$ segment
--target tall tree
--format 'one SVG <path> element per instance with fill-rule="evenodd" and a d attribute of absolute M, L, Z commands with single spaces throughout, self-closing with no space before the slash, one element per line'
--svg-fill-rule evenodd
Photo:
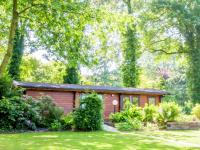
<path fill-rule="evenodd" d="M 6 68 L 9 62 L 10 58 L 12 54 L 13 45 L 14 41 L 14 37 L 15 35 L 16 29 L 18 22 L 19 17 L 18 8 L 18 3 L 17 5 L 18 1 L 16 0 L 11 1 L 13 2 L 12 7 L 12 18 L 11 20 L 9 34 L 8 41 L 6 53 L 0 66 L 0 76 L 2 76 L 5 71 Z"/>
<path fill-rule="evenodd" d="M 151 12 L 146 12 L 148 13 L 146 16 L 150 17 L 149 21 L 144 28 L 148 35 L 147 41 L 150 41 L 147 48 L 154 52 L 161 52 L 165 54 L 177 54 L 179 55 L 184 54 L 188 59 L 188 64 L 189 64 L 187 77 L 188 85 L 191 97 L 194 103 L 199 103 L 200 101 L 200 59 L 200 23 L 199 19 L 200 13 L 200 1 L 196 0 L 184 0 L 180 1 L 172 0 L 155 0 L 151 5 Z M 151 30 L 147 31 L 148 28 L 151 28 Z"/>
<path fill-rule="evenodd" d="M 122 72 L 123 82 L 124 86 L 129 87 L 136 87 L 139 83 L 139 71 L 137 66 L 136 63 L 137 58 L 138 42 L 136 34 L 136 29 L 133 19 L 131 23 L 130 21 L 127 25 L 127 30 L 125 35 L 124 35 L 126 40 L 125 41 L 123 54 L 124 58 L 124 61 L 122 65 Z M 126 5 L 128 10 L 128 14 L 131 15 L 133 14 L 133 8 L 131 2 L 131 0 L 124 0 L 124 1 Z"/>
<path fill-rule="evenodd" d="M 10 76 L 15 80 L 20 80 L 20 66 L 22 58 L 24 47 L 24 34 L 22 33 L 20 33 L 19 29 L 17 29 L 15 34 L 14 43 L 13 50 L 12 54 L 13 53 L 11 58 L 10 63 L 8 70 Z"/>
<path fill-rule="evenodd" d="M 64 78 L 64 83 L 73 84 L 79 84 L 80 80 L 79 73 L 79 69 L 74 67 L 70 67 L 66 68 L 66 75 L 62 78 Z"/>

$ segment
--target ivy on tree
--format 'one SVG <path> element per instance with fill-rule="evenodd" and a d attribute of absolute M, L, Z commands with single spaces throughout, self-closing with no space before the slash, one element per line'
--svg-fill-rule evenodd
<path fill-rule="evenodd" d="M 15 80 L 20 80 L 20 66 L 22 58 L 24 47 L 24 35 L 21 33 L 20 33 L 19 29 L 17 29 L 15 34 L 14 43 L 12 55 L 10 62 L 10 64 L 8 70 L 10 76 Z"/>
<path fill-rule="evenodd" d="M 122 74 L 123 82 L 124 86 L 129 87 L 136 87 L 139 83 L 139 71 L 137 66 L 136 63 L 137 58 L 138 42 L 136 34 L 136 28 L 133 22 L 130 22 L 129 24 L 128 22 L 126 34 L 124 35 L 125 39 L 124 49 L 123 53 L 124 61 L 122 65 Z M 130 0 L 125 1 L 125 2 L 127 6 L 128 12 L 130 14 L 134 13 L 133 12 Z"/>

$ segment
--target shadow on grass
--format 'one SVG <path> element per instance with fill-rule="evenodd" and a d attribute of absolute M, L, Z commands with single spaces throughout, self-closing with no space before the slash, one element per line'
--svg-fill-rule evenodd
<path fill-rule="evenodd" d="M 132 135 L 125 135 L 117 133 L 101 132 L 47 132 L 43 133 L 32 133 L 10 134 L 4 134 L 0 135 L 0 149 L 5 150 L 61 150 L 71 150 L 75 149 L 92 150 L 134 150 L 134 149 L 141 150 L 151 149 L 156 150 L 172 150 L 172 149 L 176 150 L 183 149 L 182 147 L 177 147 L 168 145 L 157 140 L 154 140 L 150 138 L 143 138 L 138 136 Z M 183 148 L 185 149 L 189 149 L 191 148 Z"/>

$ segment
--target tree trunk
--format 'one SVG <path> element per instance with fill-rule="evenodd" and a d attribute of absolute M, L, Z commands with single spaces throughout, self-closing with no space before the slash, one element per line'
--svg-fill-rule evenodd
<path fill-rule="evenodd" d="M 5 71 L 6 68 L 9 63 L 10 58 L 11 58 L 13 47 L 15 33 L 18 21 L 17 3 L 17 0 L 13 0 L 13 5 L 12 18 L 10 28 L 8 41 L 7 50 L 2 62 L 0 66 L 0 76 L 2 76 Z"/>

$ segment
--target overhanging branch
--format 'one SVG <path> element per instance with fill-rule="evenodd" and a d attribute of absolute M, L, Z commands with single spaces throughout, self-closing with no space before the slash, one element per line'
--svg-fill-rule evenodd
<path fill-rule="evenodd" d="M 156 49 L 158 50 L 154 50 L 150 51 L 151 53 L 160 52 L 167 54 L 167 55 L 180 54 L 189 53 L 185 51 L 180 51 L 168 52 L 162 49 Z"/>

